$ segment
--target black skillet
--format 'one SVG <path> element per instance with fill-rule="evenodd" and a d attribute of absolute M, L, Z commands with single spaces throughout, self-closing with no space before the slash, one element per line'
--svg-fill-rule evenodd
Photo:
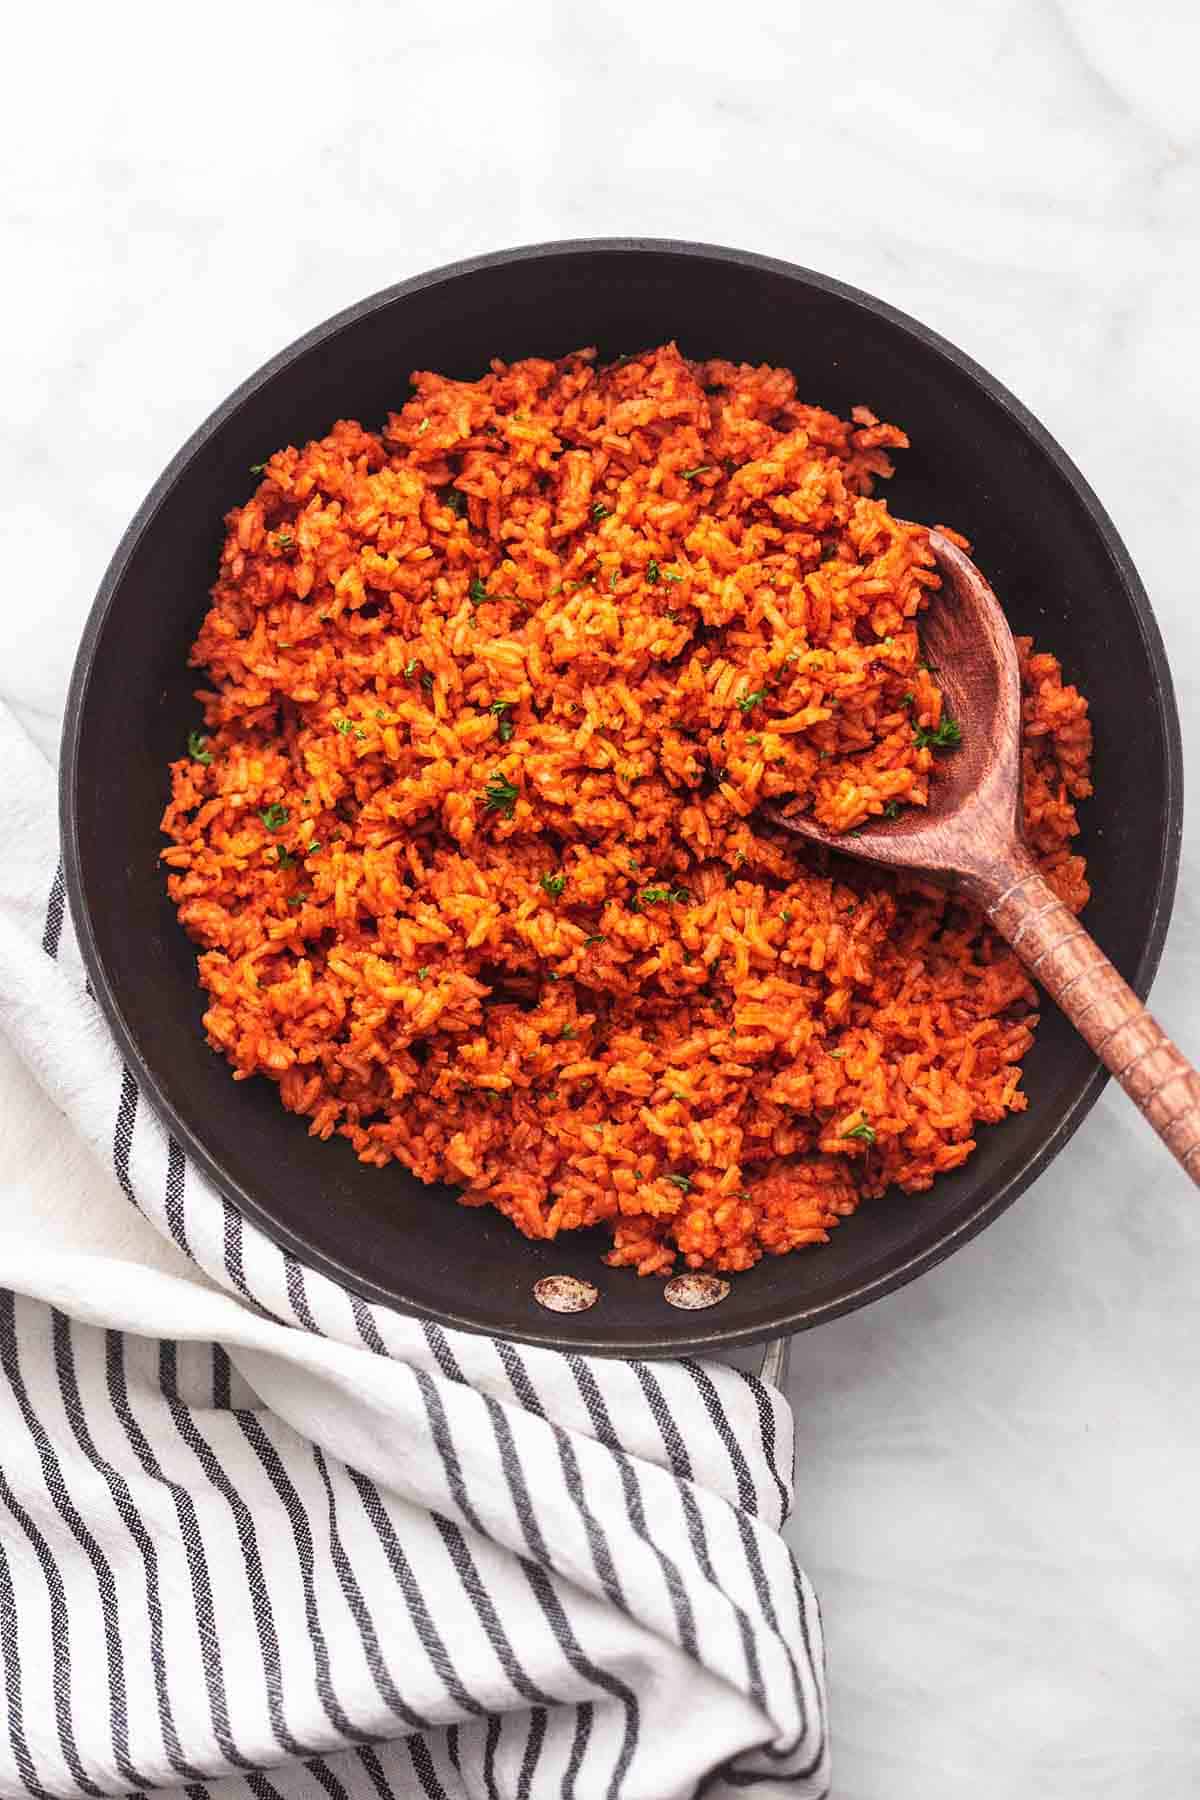
<path fill-rule="evenodd" d="M 843 1224 L 828 1247 L 759 1263 L 710 1311 L 673 1311 L 658 1282 L 604 1267 L 596 1233 L 531 1245 L 494 1212 L 464 1209 L 396 1167 L 363 1167 L 345 1143 L 316 1144 L 265 1082 L 235 1083 L 204 1041 L 192 946 L 174 920 L 158 861 L 167 769 L 198 717 L 185 657 L 205 608 L 226 510 L 247 497 L 251 466 L 276 447 L 320 435 L 337 416 L 375 423 L 403 400 L 414 367 L 473 378 L 493 356 L 554 355 L 591 343 L 607 358 L 675 337 L 686 354 L 781 363 L 796 371 L 801 396 L 842 413 L 862 402 L 912 435 L 887 496 L 897 513 L 966 532 L 1018 632 L 1033 633 L 1089 696 L 1096 733 L 1096 797 L 1085 806 L 1083 838 L 1096 889 L 1087 919 L 1094 936 L 1143 998 L 1158 962 L 1175 891 L 1182 813 L 1180 729 L 1164 649 L 1142 585 L 1113 524 L 1065 453 L 999 383 L 943 339 L 878 300 L 826 277 L 764 257 L 696 244 L 624 239 L 539 245 L 466 261 L 404 282 L 341 313 L 266 364 L 202 425 L 158 480 L 118 547 L 85 629 L 68 698 L 61 771 L 61 810 L 69 896 L 95 992 L 142 1087 L 211 1181 L 280 1244 L 362 1294 L 466 1328 L 591 1352 L 654 1356 L 741 1346 L 828 1320 L 894 1289 L 944 1258 L 1006 1208 L 1066 1144 L 1107 1079 L 1086 1046 L 1050 1007 L 1025 1065 L 1029 1110 L 981 1133 L 977 1155 L 923 1196 L 888 1195 Z M 596 1283 L 600 1301 L 588 1311 L 556 1316 L 534 1304 L 533 1282 L 563 1272 Z"/>

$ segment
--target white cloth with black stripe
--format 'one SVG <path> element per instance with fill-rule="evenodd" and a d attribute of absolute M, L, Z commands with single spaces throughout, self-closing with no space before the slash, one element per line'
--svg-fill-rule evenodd
<path fill-rule="evenodd" d="M 578 1796 L 824 1795 L 828 1779 L 821 1641 L 815 1598 L 778 1531 L 791 1499 L 791 1417 L 777 1391 L 722 1365 L 584 1360 L 447 1331 L 363 1302 L 280 1251 L 200 1179 L 139 1095 L 92 1003 L 62 896 L 52 770 L 0 707 L 0 1028 L 62 1112 L 64 1145 L 78 1132 L 112 1167 L 129 1200 L 185 1253 L 165 1268 L 121 1257 L 95 1235 L 22 1217 L 22 1169 L 7 1166 L 8 1213 L 0 1238 L 0 1653 L 3 1670 L 0 1794 L 39 1797 L 175 1788 L 198 1800 L 250 1791 L 259 1800 Z"/>

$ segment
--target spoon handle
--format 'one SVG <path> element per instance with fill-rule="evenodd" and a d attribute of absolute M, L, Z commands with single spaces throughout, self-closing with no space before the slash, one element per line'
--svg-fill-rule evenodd
<path fill-rule="evenodd" d="M 1024 851 L 980 895 L 992 922 L 1129 1095 L 1193 1181 L 1200 1186 L 1200 1076 L 1158 1024 L 1079 921 L 1058 898 Z"/>

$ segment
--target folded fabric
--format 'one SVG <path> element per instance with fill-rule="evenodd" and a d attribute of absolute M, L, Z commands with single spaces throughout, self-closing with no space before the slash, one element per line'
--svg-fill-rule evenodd
<path fill-rule="evenodd" d="M 7 1729 L 0 1733 L 0 1794 L 107 1795 L 161 1786 L 201 1795 L 511 1797 L 821 1796 L 829 1789 L 822 1651 L 816 1600 L 778 1531 L 791 1502 L 791 1413 L 774 1388 L 714 1362 L 633 1363 L 568 1356 L 442 1329 L 362 1300 L 280 1250 L 203 1180 L 142 1099 L 89 995 L 58 868 L 53 772 L 1 707 L 3 857 L 0 861 L 0 1029 L 60 1111 L 64 1147 L 81 1135 L 177 1253 L 144 1258 L 64 1201 L 51 1215 L 22 1209 L 21 1165 L 3 1171 L 10 1198 L 0 1241 L 0 1632 Z"/>

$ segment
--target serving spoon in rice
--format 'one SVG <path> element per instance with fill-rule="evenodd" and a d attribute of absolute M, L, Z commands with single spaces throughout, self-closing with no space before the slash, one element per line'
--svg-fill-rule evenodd
<path fill-rule="evenodd" d="M 1137 1105 L 1193 1181 L 1200 1186 L 1200 1076 L 1143 1005 L 1098 945 L 1042 877 L 1024 839 L 1021 800 L 1021 701 L 1019 663 L 1011 631 L 996 596 L 969 556 L 938 532 L 928 537 L 942 580 L 941 596 L 923 618 L 922 637 L 952 715 L 962 725 L 961 747 L 940 761 L 926 808 L 905 808 L 896 818 L 873 821 L 850 835 L 831 833 L 806 815 L 789 815 L 781 808 L 767 809 L 776 822 L 790 831 L 864 862 L 912 870 L 953 888 L 978 905 Z"/>

